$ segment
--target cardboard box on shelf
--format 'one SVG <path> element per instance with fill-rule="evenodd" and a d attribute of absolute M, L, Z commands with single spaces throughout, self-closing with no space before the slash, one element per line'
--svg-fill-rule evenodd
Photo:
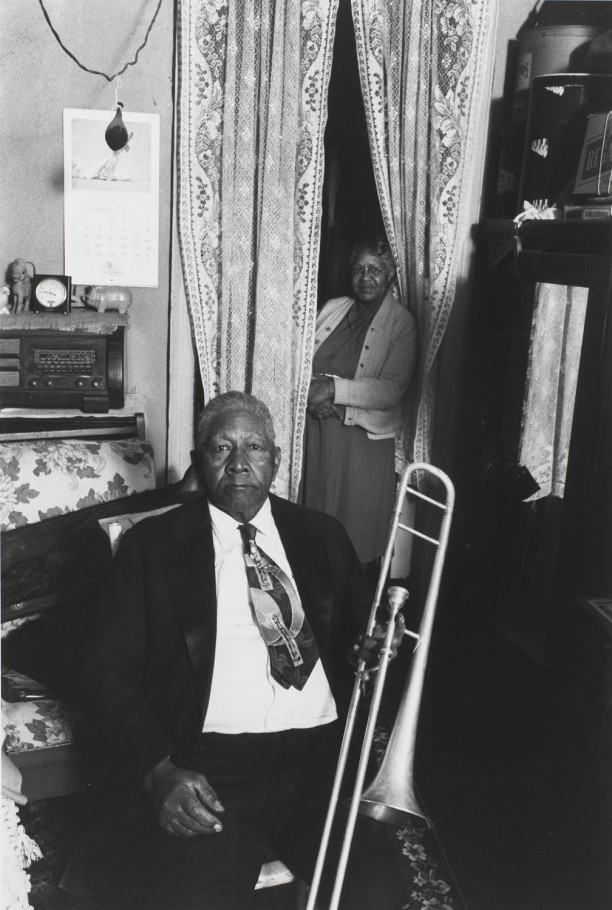
<path fill-rule="evenodd" d="M 574 186 L 574 196 L 608 196 L 612 191 L 612 111 L 594 113 L 589 116 L 578 169 Z"/>

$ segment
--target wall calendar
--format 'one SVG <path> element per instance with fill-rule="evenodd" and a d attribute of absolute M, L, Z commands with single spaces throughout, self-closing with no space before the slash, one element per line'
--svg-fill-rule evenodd
<path fill-rule="evenodd" d="M 72 278 L 72 284 L 153 287 L 158 285 L 159 199 L 159 115 L 127 112 L 123 116 L 129 139 L 124 147 L 115 152 L 106 144 L 105 131 L 114 113 L 107 111 L 64 109 L 64 230 L 65 270 Z"/>

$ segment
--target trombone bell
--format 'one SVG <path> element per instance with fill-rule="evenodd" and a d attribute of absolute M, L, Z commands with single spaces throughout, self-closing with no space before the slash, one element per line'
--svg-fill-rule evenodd
<path fill-rule="evenodd" d="M 418 715 L 421 692 L 421 682 L 415 674 L 415 664 L 397 711 L 397 717 L 376 776 L 371 783 L 362 793 L 358 806 L 359 813 L 390 824 L 399 825 L 404 824 L 408 819 L 419 826 L 433 827 L 431 822 L 421 807 L 414 790 L 413 766 Z"/>
<path fill-rule="evenodd" d="M 407 751 L 401 740 L 413 735 L 416 728 L 415 720 L 402 713 L 402 705 L 398 711 L 395 727 L 392 732 L 383 758 L 375 778 L 363 792 L 358 805 L 358 813 L 392 825 L 403 825 L 408 819 L 417 826 L 432 827 L 431 821 L 421 807 L 414 790 L 413 771 L 414 742 L 411 751 Z"/>
<path fill-rule="evenodd" d="M 359 804 L 359 813 L 391 825 L 398 826 L 405 824 L 408 819 L 415 825 L 426 827 L 432 827 L 431 822 L 418 804 L 415 794 L 409 785 L 404 788 L 405 792 L 398 793 L 391 795 L 382 786 L 379 791 L 375 786 L 370 786 L 362 797 Z"/>

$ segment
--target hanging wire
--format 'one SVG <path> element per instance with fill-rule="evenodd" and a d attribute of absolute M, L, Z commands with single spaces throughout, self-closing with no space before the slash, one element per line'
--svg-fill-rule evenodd
<path fill-rule="evenodd" d="M 82 70 L 91 74 L 103 76 L 109 82 L 121 75 L 131 66 L 137 62 L 140 52 L 146 45 L 152 28 L 155 22 L 161 7 L 163 0 L 159 0 L 154 14 L 148 27 L 143 41 L 137 50 L 134 59 L 128 62 L 117 72 L 110 76 L 104 72 L 91 69 L 82 64 L 77 58 L 63 43 L 52 23 L 42 0 L 38 0 L 40 6 L 51 31 L 62 49 Z"/>

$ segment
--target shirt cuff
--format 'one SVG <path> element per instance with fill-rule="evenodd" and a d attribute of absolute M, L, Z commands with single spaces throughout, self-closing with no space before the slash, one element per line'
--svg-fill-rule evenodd
<path fill-rule="evenodd" d="M 350 385 L 351 380 L 343 379 L 335 376 L 334 381 L 335 392 L 334 401 L 337 404 L 343 404 L 347 405 L 350 404 Z"/>

